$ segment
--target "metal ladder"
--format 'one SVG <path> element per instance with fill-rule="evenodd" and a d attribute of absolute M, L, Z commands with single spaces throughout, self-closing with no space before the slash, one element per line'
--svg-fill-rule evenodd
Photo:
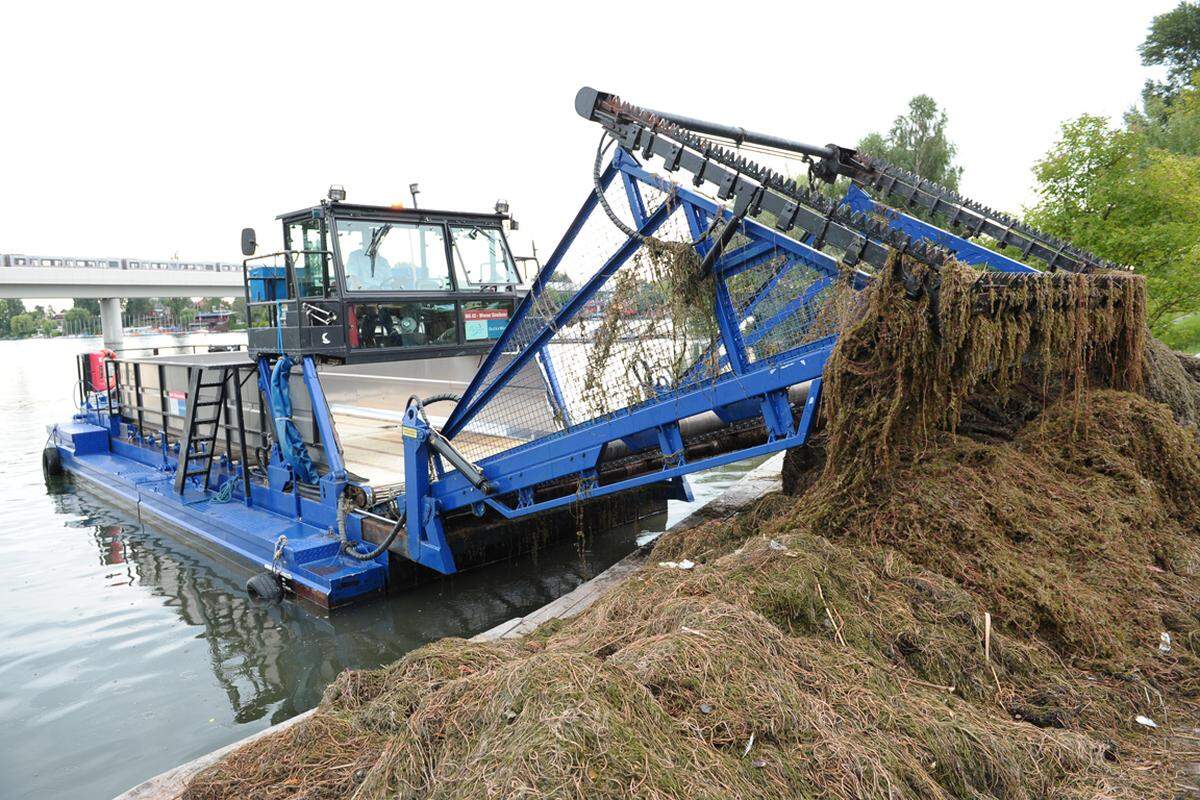
<path fill-rule="evenodd" d="M 188 478 L 202 476 L 204 491 L 209 489 L 212 465 L 215 453 L 215 446 L 221 427 L 221 420 L 228 394 L 228 386 L 232 382 L 234 389 L 242 478 L 247 497 L 249 497 L 249 477 L 246 457 L 245 434 L 241 396 L 240 371 L 234 367 L 221 367 L 219 382 L 204 382 L 205 367 L 197 367 L 190 375 L 185 434 L 180 445 L 179 465 L 175 477 L 174 489 L 177 494 L 183 494 Z M 205 389 L 217 389 L 217 399 L 204 399 L 200 393 Z M 226 431 L 227 450 L 231 438 Z M 205 413 L 205 409 L 216 409 L 211 413 Z M 205 426 L 209 429 L 205 433 L 201 429 Z M 201 466 L 192 466 L 198 462 Z"/>

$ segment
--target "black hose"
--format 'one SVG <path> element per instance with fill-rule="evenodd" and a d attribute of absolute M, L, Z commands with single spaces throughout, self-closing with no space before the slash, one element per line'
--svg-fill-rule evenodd
<path fill-rule="evenodd" d="M 597 151 L 593 169 L 593 179 L 595 195 L 605 213 L 617 228 L 631 238 L 641 241 L 647 239 L 640 232 L 630 227 L 619 218 L 607 200 L 601 181 L 601 177 L 603 157 L 612 141 L 606 143 L 608 132 L 602 132 Z"/>
<path fill-rule="evenodd" d="M 420 416 L 425 419 L 424 405 L 440 402 L 452 402 L 456 403 L 461 400 L 461 396 L 457 394 L 447 392 L 432 395 L 423 399 L 415 395 L 411 395 L 405 403 L 405 410 L 411 407 L 415 406 Z"/>
<path fill-rule="evenodd" d="M 447 392 L 432 395 L 421 399 L 420 402 L 422 406 L 427 406 L 439 402 L 451 402 L 456 403 L 460 401 L 461 396 L 454 393 Z"/>
<path fill-rule="evenodd" d="M 371 561 L 386 551 L 391 545 L 406 522 L 406 509 L 401 511 L 399 518 L 386 538 L 375 548 L 367 553 L 362 553 L 356 550 L 358 543 L 346 541 L 343 545 L 342 552 L 353 559 L 361 561 Z M 457 402 L 461 399 L 459 395 L 452 393 L 439 393 L 422 399 L 415 396 L 409 397 L 408 406 L 415 402 L 419 409 L 423 409 L 425 405 L 441 402 Z"/>
<path fill-rule="evenodd" d="M 344 554 L 357 561 L 369 561 L 373 560 L 382 554 L 391 546 L 399 532 L 404 526 L 406 519 L 406 512 L 402 511 L 399 518 L 386 538 L 375 548 L 367 553 L 362 553 L 357 550 L 358 542 L 344 542 L 342 549 Z"/>

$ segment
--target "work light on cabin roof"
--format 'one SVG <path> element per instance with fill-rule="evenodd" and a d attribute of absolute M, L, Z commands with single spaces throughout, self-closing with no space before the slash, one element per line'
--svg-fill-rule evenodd
<path fill-rule="evenodd" d="M 343 185 L 335 184 L 329 186 L 328 195 L 329 200 L 333 202 L 343 202 L 346 198 L 346 191 Z"/>

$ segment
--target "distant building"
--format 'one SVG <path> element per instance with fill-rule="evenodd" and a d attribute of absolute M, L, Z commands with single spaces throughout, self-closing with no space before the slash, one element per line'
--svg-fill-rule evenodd
<path fill-rule="evenodd" d="M 224 332 L 229 330 L 231 318 L 233 311 L 226 309 L 210 311 L 201 311 L 197 313 L 190 327 L 193 330 L 200 330 L 212 332 Z"/>

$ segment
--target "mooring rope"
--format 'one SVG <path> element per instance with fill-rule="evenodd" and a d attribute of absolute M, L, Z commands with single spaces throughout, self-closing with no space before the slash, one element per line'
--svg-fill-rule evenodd
<path fill-rule="evenodd" d="M 225 481 L 221 486 L 213 495 L 211 499 L 212 502 L 221 504 L 230 502 L 232 498 L 234 485 L 234 480 L 231 478 Z"/>

